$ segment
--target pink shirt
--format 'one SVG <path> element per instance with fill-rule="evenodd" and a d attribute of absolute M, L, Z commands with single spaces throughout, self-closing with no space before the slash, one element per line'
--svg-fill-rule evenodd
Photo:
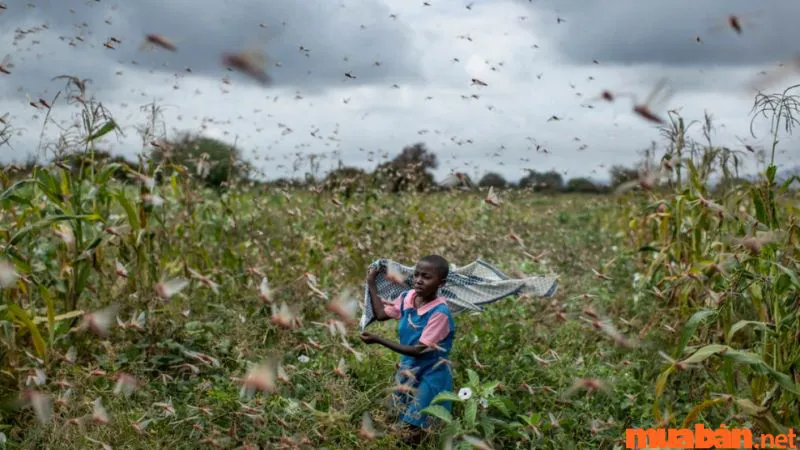
<path fill-rule="evenodd" d="M 449 321 L 445 314 L 437 312 L 430 317 L 424 329 L 419 341 L 422 344 L 431 347 L 435 346 L 445 338 L 449 332 Z M 415 309 L 414 303 L 414 299 L 416 295 L 416 291 L 411 291 L 411 295 L 399 296 L 390 304 L 384 304 L 384 311 L 386 315 L 394 319 L 401 319 L 400 307 L 404 300 L 403 309 Z M 438 298 L 424 305 L 417 310 L 417 314 L 422 315 L 439 305 L 446 304 L 446 297 L 438 297 Z"/>

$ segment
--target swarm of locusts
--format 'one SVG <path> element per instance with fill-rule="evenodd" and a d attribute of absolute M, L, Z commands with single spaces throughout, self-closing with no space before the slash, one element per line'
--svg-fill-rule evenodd
<path fill-rule="evenodd" d="M 294 189 L 242 179 L 228 179 L 225 189 L 212 190 L 204 184 L 214 163 L 207 152 L 193 158 L 197 171 L 175 161 L 180 145 L 141 126 L 142 141 L 164 156 L 136 166 L 94 161 L 96 140 L 122 128 L 87 92 L 91 79 L 62 74 L 53 79 L 69 83 L 71 105 L 80 108 L 79 129 L 60 135 L 56 147 L 82 157 L 41 164 L 30 170 L 8 165 L 0 175 L 0 295 L 0 394 L 4 401 L 0 440 L 29 448 L 342 448 L 387 449 L 401 446 L 391 394 L 414 393 L 415 386 L 390 382 L 395 362 L 357 342 L 367 264 L 381 255 L 408 262 L 420 254 L 443 253 L 459 264 L 481 255 L 519 276 L 553 270 L 564 274 L 563 290 L 544 303 L 522 296 L 502 301 L 482 313 L 457 316 L 459 334 L 451 359 L 438 362 L 455 371 L 454 391 L 443 394 L 426 412 L 439 419 L 428 448 L 563 448 L 566 441 L 587 448 L 622 448 L 626 427 L 683 427 L 701 421 L 781 434 L 800 425 L 800 292 L 796 180 L 778 180 L 772 163 L 758 182 L 735 178 L 743 154 L 712 142 L 710 118 L 702 127 L 708 143 L 693 142 L 680 115 L 659 111 L 672 92 L 664 78 L 643 102 L 632 93 L 603 90 L 599 98 L 610 103 L 631 98 L 633 113 L 658 127 L 668 139 L 660 159 L 655 155 L 607 195 L 557 194 L 474 185 L 463 171 L 450 176 L 448 183 L 466 188 L 394 195 L 373 186 L 351 195 L 314 184 Z M 219 64 L 269 87 L 266 54 L 250 49 L 219 54 Z M 179 39 L 146 33 L 140 48 L 162 50 L 169 58 L 181 53 Z M 31 107 L 49 114 L 61 104 L 35 95 L 26 99 Z M 725 22 L 738 36 L 747 37 L 748 22 L 733 14 Z M 0 74 L 15 77 L 15 67 L 8 55 L 0 63 Z M 102 51 L 118 50 L 126 40 L 116 36 L 106 39 Z M 471 76 L 464 84 L 487 91 L 494 86 Z M 386 278 L 402 285 L 406 277 L 390 266 Z M 440 400 L 455 402 L 452 413 L 439 405 Z"/>

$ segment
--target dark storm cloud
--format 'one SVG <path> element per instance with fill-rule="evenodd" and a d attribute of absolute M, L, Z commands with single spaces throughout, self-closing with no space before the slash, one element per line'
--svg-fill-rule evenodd
<path fill-rule="evenodd" d="M 660 64 L 678 66 L 707 66 L 712 65 L 735 66 L 763 65 L 778 60 L 785 60 L 800 52 L 800 27 L 795 26 L 800 13 L 800 3 L 792 0 L 775 0 L 768 2 L 755 2 L 744 0 L 709 2 L 693 0 L 655 1 L 623 0 L 608 1 L 590 0 L 548 0 L 530 5 L 542 14 L 538 17 L 547 28 L 550 44 L 571 61 L 590 64 L 595 59 L 602 63 L 625 64 Z M 740 16 L 743 32 L 739 35 L 727 25 L 728 15 Z M 698 35 L 703 43 L 695 40 Z M 559 17 L 565 20 L 558 24 Z"/>
<path fill-rule="evenodd" d="M 106 37 L 99 37 L 89 28 L 80 25 L 96 22 L 98 18 L 102 21 L 102 11 L 86 7 L 84 2 L 66 0 L 62 3 L 26 5 L 22 2 L 9 4 L 7 9 L 0 17 L 0 58 L 8 55 L 13 65 L 10 75 L 3 75 L 0 84 L 0 98 L 14 98 L 25 95 L 50 97 L 46 93 L 51 94 L 63 86 L 63 81 L 50 81 L 53 77 L 64 74 L 93 79 L 97 86 L 112 87 L 114 68 L 101 53 L 102 45 Z M 83 16 L 77 14 L 83 7 Z M 74 40 L 78 35 L 83 41 Z M 70 12 L 71 7 L 75 10 L 74 14 Z M 70 47 L 70 41 L 76 45 Z"/>
<path fill-rule="evenodd" d="M 307 90 L 344 84 L 395 83 L 419 80 L 418 57 L 410 41 L 410 31 L 401 21 L 390 18 L 391 10 L 378 2 L 367 1 L 350 6 L 337 2 L 299 2 L 291 0 L 265 2 L 256 0 L 229 1 L 189 0 L 141 0 L 134 2 L 87 2 L 83 0 L 36 1 L 33 8 L 13 3 L 0 18 L 1 30 L 10 30 L 46 24 L 47 29 L 25 35 L 14 46 L 8 45 L 16 67 L 14 75 L 31 90 L 49 86 L 51 77 L 63 73 L 93 78 L 97 90 L 113 86 L 114 72 L 122 65 L 136 61 L 137 67 L 166 73 L 181 72 L 188 66 L 193 74 L 221 79 L 227 72 L 220 62 L 221 53 L 253 48 L 264 50 L 268 58 L 268 70 L 276 85 L 293 86 Z M 179 52 L 171 53 L 164 50 L 140 51 L 140 45 L 147 33 L 162 34 L 178 44 Z M 111 36 L 123 41 L 112 49 L 102 46 Z M 3 44 L 10 44 L 14 33 L 7 31 L 3 36 Z M 356 78 L 345 77 L 348 72 Z M 74 40 L 81 34 L 82 41 Z"/>

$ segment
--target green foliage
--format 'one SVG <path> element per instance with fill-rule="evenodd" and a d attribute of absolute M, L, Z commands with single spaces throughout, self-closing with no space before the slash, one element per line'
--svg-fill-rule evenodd
<path fill-rule="evenodd" d="M 497 173 L 493 172 L 488 172 L 480 179 L 478 185 L 481 187 L 486 187 L 503 188 L 507 187 L 508 183 L 506 179 L 501 175 Z"/>
<path fill-rule="evenodd" d="M 574 178 L 569 180 L 566 185 L 564 189 L 566 192 L 577 193 L 590 193 L 597 194 L 606 192 L 608 190 L 603 186 L 597 185 L 589 179 L 580 177 L 582 178 Z"/>
<path fill-rule="evenodd" d="M 58 409 L 57 424 L 86 413 L 84 403 L 100 396 L 113 421 L 106 427 L 95 426 L 88 436 L 120 446 L 166 447 L 199 440 L 192 428 L 197 423 L 208 429 L 226 429 L 237 424 L 231 444 L 266 442 L 277 445 L 281 435 L 305 435 L 318 445 L 353 448 L 398 448 L 391 435 L 371 443 L 357 440 L 358 423 L 350 419 L 370 410 L 380 431 L 390 424 L 380 413 L 381 389 L 390 386 L 394 356 L 380 349 L 358 345 L 357 331 L 351 328 L 345 340 L 366 358 L 361 362 L 325 329 L 311 323 L 332 318 L 305 279 L 296 276 L 306 272 L 316 275 L 315 288 L 332 296 L 344 286 L 360 287 L 364 269 L 374 256 L 390 253 L 400 261 L 411 261 L 421 253 L 440 251 L 456 262 L 474 259 L 474 250 L 448 237 L 454 234 L 486 243 L 487 258 L 535 272 L 545 268 L 525 264 L 517 244 L 493 232 L 499 226 L 513 226 L 523 239 L 543 238 L 534 251 L 554 250 L 585 221 L 556 226 L 553 217 L 527 214 L 524 209 L 487 210 L 480 198 L 467 193 L 437 194 L 433 201 L 419 195 L 377 197 L 376 203 L 366 202 L 368 194 L 353 193 L 354 209 L 337 206 L 320 195 L 294 190 L 289 197 L 234 187 L 219 196 L 203 195 L 197 180 L 176 173 L 162 184 L 152 184 L 152 175 L 141 175 L 138 189 L 117 183 L 99 165 L 95 185 L 60 167 L 39 169 L 34 179 L 6 189 L 2 196 L 19 219 L 6 218 L 5 257 L 21 276 L 3 295 L 20 309 L 0 314 L 13 332 L 4 336 L 4 366 L 17 376 L 4 393 L 5 398 L 25 388 L 26 367 L 42 367 L 50 380 L 66 379 L 75 386 L 71 403 Z M 509 312 L 499 307 L 479 317 L 461 316 L 454 360 L 466 363 L 478 357 L 487 367 L 473 369 L 482 379 L 503 381 L 505 388 L 492 391 L 469 371 L 456 372 L 456 387 L 470 386 L 477 394 L 466 410 L 455 408 L 460 431 L 491 440 L 501 447 L 521 439 L 514 414 L 547 408 L 547 400 L 526 394 L 515 386 L 532 382 L 528 354 L 548 345 L 567 355 L 565 335 L 527 340 L 524 326 L 509 327 L 512 315 L 546 320 L 538 305 L 521 303 Z M 273 396 L 258 395 L 246 405 L 258 408 L 267 424 L 282 419 L 289 428 L 265 427 L 243 416 L 238 383 L 230 378 L 244 376 L 248 366 L 277 352 L 289 379 Z M 4 432 L 11 439 L 37 448 L 59 442 L 60 448 L 80 448 L 86 444 L 82 434 L 66 434 L 61 427 L 39 426 L 28 409 L 18 410 Z M 274 291 L 273 306 L 285 301 L 306 319 L 304 328 L 285 331 L 267 319 L 273 307 L 259 298 L 260 277 L 247 272 L 248 267 L 262 269 Z M 86 311 L 100 311 L 115 304 L 122 328 L 112 319 L 108 337 L 102 340 L 80 327 Z M 144 384 L 131 399 L 116 399 L 113 381 L 90 375 L 91 369 L 132 374 Z M 165 302 L 156 291 L 159 280 L 189 279 L 189 286 Z M 541 380 L 557 389 L 572 383 L 561 366 Z M 577 217 L 587 208 L 582 201 L 567 200 L 561 204 Z M 582 237 L 567 244 L 581 253 L 593 247 Z M 474 338 L 497 351 L 472 355 Z M 415 229 L 419 239 L 410 244 L 397 227 Z M 349 367 L 345 379 L 332 372 L 342 357 Z M 218 293 L 187 270 L 192 268 L 218 285 Z M 177 413 L 169 415 L 153 403 L 171 400 Z M 568 274 L 571 260 L 556 259 L 554 270 Z M 51 384 L 38 388 L 58 398 L 65 391 Z M 508 194 L 506 204 L 525 205 L 528 199 Z M 75 364 L 63 360 L 71 347 L 78 349 Z M 130 424 L 147 424 L 148 434 L 138 435 Z M 364 235 L 376 242 L 368 254 L 363 251 Z M 43 211 L 31 201 L 44 195 L 48 200 Z M 210 408 L 212 415 L 198 414 L 192 407 Z M 507 371 L 510 360 L 518 360 L 519 368 Z M 41 364 L 30 358 L 39 355 L 46 360 Z M 309 363 L 297 361 L 301 354 L 309 357 Z M 490 401 L 488 409 L 479 402 L 482 397 Z M 568 430 L 553 441 L 566 439 Z M 525 394 L 525 402 L 511 400 Z"/>
<path fill-rule="evenodd" d="M 528 169 L 528 174 L 518 181 L 518 188 L 531 188 L 535 192 L 541 192 L 554 193 L 562 191 L 564 188 L 564 183 L 562 175 L 555 171 L 550 171 L 542 173 Z"/>
<path fill-rule="evenodd" d="M 120 156 L 113 156 L 108 152 L 99 150 L 87 156 L 79 153 L 69 153 L 59 158 L 53 162 L 67 165 L 70 169 L 73 177 L 80 177 L 81 171 L 87 171 L 96 170 L 100 168 L 115 166 L 110 172 L 112 177 L 119 181 L 128 182 L 132 181 L 128 174 L 137 169 L 135 164 Z"/>
<path fill-rule="evenodd" d="M 428 150 L 424 143 L 418 143 L 406 147 L 392 160 L 378 165 L 373 174 L 374 184 L 380 189 L 393 193 L 413 191 L 420 192 L 432 188 L 434 184 L 433 176 L 428 170 L 438 168 L 437 156 Z"/>
<path fill-rule="evenodd" d="M 732 403 L 709 402 L 708 392 L 722 392 L 736 404 L 755 406 L 740 409 L 743 421 L 762 432 L 779 433 L 798 424 L 800 405 L 800 306 L 796 273 L 799 268 L 795 195 L 774 182 L 775 166 L 768 167 L 761 181 L 754 183 L 735 183 L 735 167 L 739 162 L 729 150 L 711 145 L 711 119 L 707 116 L 704 128 L 707 146 L 675 162 L 686 169 L 683 190 L 652 192 L 638 203 L 629 198 L 620 203 L 621 210 L 626 210 L 627 233 L 634 248 L 651 249 L 641 254 L 638 272 L 643 275 L 642 291 L 658 308 L 675 313 L 663 316 L 683 324 L 680 337 L 656 383 L 653 416 L 667 422 L 663 410 L 685 409 L 684 404 L 696 404 L 683 418 L 673 416 L 672 423 L 692 423 L 711 411 Z M 718 376 L 703 379 L 704 390 L 688 396 L 672 378 L 695 365 L 700 365 Z M 715 172 L 722 172 L 723 178 L 713 193 L 708 190 L 708 178 Z M 673 145 L 692 145 L 684 132 L 672 133 Z"/>
<path fill-rule="evenodd" d="M 639 178 L 639 168 L 628 168 L 621 165 L 614 165 L 609 169 L 610 187 L 613 189 L 627 182 L 633 181 Z"/>
<path fill-rule="evenodd" d="M 444 392 L 439 394 L 432 400 L 431 404 L 421 412 L 437 418 L 446 423 L 443 433 L 445 438 L 466 435 L 472 436 L 480 435 L 489 440 L 495 439 L 495 430 L 499 427 L 508 427 L 513 405 L 509 399 L 496 395 L 496 391 L 501 383 L 496 381 L 481 382 L 479 375 L 473 369 L 466 369 L 467 381 L 458 394 L 451 392 Z M 454 405 L 455 415 L 450 412 L 442 406 L 442 402 L 449 402 Z M 463 391 L 464 397 L 460 396 Z"/>
<path fill-rule="evenodd" d="M 249 165 L 241 160 L 241 153 L 239 149 L 213 138 L 185 133 L 176 140 L 164 142 L 153 148 L 149 157 L 156 162 L 186 167 L 190 173 L 203 180 L 205 184 L 211 187 L 220 187 L 236 179 L 247 179 L 250 169 Z M 164 172 L 164 176 L 169 177 L 175 172 L 170 166 Z"/>
<path fill-rule="evenodd" d="M 362 169 L 351 167 L 341 167 L 328 174 L 321 184 L 325 190 L 334 192 L 348 198 L 355 192 L 363 192 L 370 187 L 370 175 Z"/>

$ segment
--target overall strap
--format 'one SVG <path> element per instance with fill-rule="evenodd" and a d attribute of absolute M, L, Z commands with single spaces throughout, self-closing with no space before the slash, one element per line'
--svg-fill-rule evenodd
<path fill-rule="evenodd" d="M 452 317 L 452 313 L 450 309 L 446 303 L 435 306 L 432 310 L 446 315 L 449 317 Z"/>
<path fill-rule="evenodd" d="M 404 291 L 401 295 L 401 300 L 400 311 L 401 315 L 403 314 L 405 301 L 406 301 L 409 296 L 413 293 L 413 290 L 407 290 L 409 291 Z"/>

